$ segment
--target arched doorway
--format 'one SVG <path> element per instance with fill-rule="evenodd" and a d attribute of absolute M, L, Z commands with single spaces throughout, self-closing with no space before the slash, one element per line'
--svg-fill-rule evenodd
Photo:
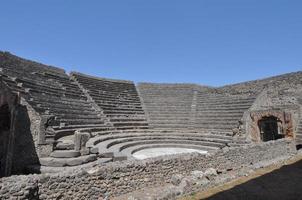
<path fill-rule="evenodd" d="M 10 136 L 10 129 L 11 119 L 9 105 L 7 104 L 5 104 L 0 107 L 0 177 L 4 176 L 6 172 L 7 158 L 8 150 L 9 147 L 8 147 Z"/>
<path fill-rule="evenodd" d="M 281 121 L 279 121 L 277 117 L 271 116 L 261 118 L 258 122 L 258 126 L 260 131 L 261 140 L 265 142 L 265 141 L 276 140 L 284 137 L 283 133 L 282 132 L 282 125 Z"/>

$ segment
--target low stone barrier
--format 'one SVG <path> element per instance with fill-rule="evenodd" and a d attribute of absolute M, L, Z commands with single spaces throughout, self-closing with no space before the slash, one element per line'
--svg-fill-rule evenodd
<path fill-rule="evenodd" d="M 162 184 L 171 182 L 171 177 L 175 174 L 189 175 L 194 170 L 204 170 L 210 168 L 214 168 L 220 173 L 231 170 L 235 170 L 250 165 L 276 159 L 276 158 L 290 156 L 296 153 L 295 142 L 287 139 L 272 141 L 264 143 L 247 145 L 242 147 L 230 148 L 226 148 L 211 155 L 202 155 L 197 153 L 177 155 L 161 157 L 139 161 L 126 161 L 110 163 L 86 170 L 80 169 L 73 171 L 67 171 L 56 174 L 48 174 L 21 176 L 13 176 L 0 179 L 0 195 L 1 199 L 7 199 L 11 198 L 20 199 L 57 199 L 94 199 L 117 196 L 147 187 L 158 186 Z"/>

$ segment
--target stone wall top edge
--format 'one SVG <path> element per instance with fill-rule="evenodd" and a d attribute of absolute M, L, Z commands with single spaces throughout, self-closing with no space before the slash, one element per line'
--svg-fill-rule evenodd
<path fill-rule="evenodd" d="M 16 59 L 20 60 L 24 62 L 33 63 L 31 64 L 39 65 L 39 67 L 48 69 L 48 70 L 58 73 L 62 73 L 66 74 L 66 71 L 63 69 L 62 68 L 49 65 L 48 65 L 38 62 L 23 58 L 15 55 L 9 52 L 5 51 L 0 51 L 0 56 L 7 56 L 13 58 L 11 59 Z"/>
<path fill-rule="evenodd" d="M 238 82 L 240 83 L 229 84 L 218 87 L 216 88 L 219 89 L 223 89 L 236 86 L 251 84 L 253 84 L 258 85 L 256 84 L 260 82 L 271 81 L 276 81 L 276 79 L 277 79 L 299 75 L 302 77 L 302 71 L 295 71 L 297 72 L 292 72 L 278 75 L 274 76 L 270 76 L 265 78 L 257 79 L 248 81 Z"/>
<path fill-rule="evenodd" d="M 99 77 L 95 76 L 89 75 L 82 73 L 74 71 L 72 71 L 71 73 L 70 71 L 70 76 L 75 75 L 84 76 L 84 77 L 98 80 L 109 81 L 113 82 L 122 83 L 134 84 L 134 82 L 129 80 L 114 79 L 108 78 Z"/>
<path fill-rule="evenodd" d="M 144 82 L 140 82 L 136 84 L 139 86 L 150 85 L 154 86 L 152 85 L 157 86 L 184 86 L 199 87 L 212 88 L 209 86 L 205 86 L 197 84 L 191 83 L 160 83 Z"/>

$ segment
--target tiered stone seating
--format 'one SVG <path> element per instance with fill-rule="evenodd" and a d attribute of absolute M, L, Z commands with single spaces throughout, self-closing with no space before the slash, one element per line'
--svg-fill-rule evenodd
<path fill-rule="evenodd" d="M 119 130 L 134 129 L 147 129 L 148 125 L 142 105 L 135 86 L 133 82 L 129 81 L 116 80 L 99 78 L 89 76 L 74 72 L 71 75 L 86 91 L 92 99 L 100 108 L 103 112 L 110 120 L 114 127 Z"/>
<path fill-rule="evenodd" d="M 57 68 L 26 60 L 12 55 L 8 53 L 0 52 L 0 59 L 1 77 L 4 83 L 8 85 L 13 91 L 20 92 L 21 96 L 31 105 L 33 109 L 41 115 L 51 115 L 55 117 L 55 120 L 52 125 L 55 131 L 55 135 L 46 138 L 46 143 L 53 142 L 64 136 L 73 134 L 75 130 L 89 128 L 96 128 L 104 130 L 108 130 L 110 128 L 93 108 L 91 104 L 87 102 L 87 98 L 75 82 L 71 80 L 64 70 Z"/>
<path fill-rule="evenodd" d="M 149 148 L 164 147 L 177 147 L 204 150 L 210 153 L 226 146 L 231 146 L 234 142 L 233 138 L 222 133 L 197 132 L 192 131 L 176 130 L 160 130 L 150 129 L 148 130 L 136 131 L 134 130 L 122 131 L 119 133 L 102 135 L 95 137 L 88 141 L 87 146 L 91 148 L 96 147 L 99 149 L 99 153 L 101 157 L 108 157 L 113 159 L 113 161 L 127 159 L 133 159 L 132 154 L 140 150 Z M 237 144 L 240 145 L 240 142 Z"/>
<path fill-rule="evenodd" d="M 297 72 L 294 72 L 281 75 L 262 79 L 240 83 L 229 85 L 223 86 L 218 89 L 224 93 L 233 94 L 242 94 L 253 95 L 257 94 L 261 91 L 266 88 L 276 89 L 297 87 L 297 84 L 301 86 L 302 82 L 301 83 L 302 77 L 302 72 L 301 71 Z"/>
<path fill-rule="evenodd" d="M 256 96 L 246 96 L 230 95 L 210 93 L 199 92 L 197 96 L 196 110 L 195 121 L 195 128 L 205 130 L 215 130 L 232 131 L 232 129 L 237 128 L 239 124 L 239 120 L 243 117 L 244 112 L 248 110 L 251 106 L 255 100 Z"/>
<path fill-rule="evenodd" d="M 0 64 L 2 77 L 7 84 L 12 87 L 13 90 L 20 91 L 24 94 L 23 96 L 38 113 L 44 114 L 48 114 L 56 116 L 57 127 L 53 127 L 57 130 L 71 127 L 84 127 L 94 125 L 104 125 L 104 121 L 99 116 L 87 101 L 87 98 L 75 83 L 69 79 L 68 75 L 65 74 L 64 70 L 47 66 L 19 58 L 7 53 L 1 53 L 0 55 L 1 63 Z"/>
<path fill-rule="evenodd" d="M 193 99 L 194 89 L 195 85 L 189 84 L 161 84 L 143 83 L 139 83 L 138 88 L 139 92 L 143 100 L 149 119 L 149 123 L 150 127 L 160 129 L 186 129 L 190 127 L 191 111 L 191 107 Z"/>

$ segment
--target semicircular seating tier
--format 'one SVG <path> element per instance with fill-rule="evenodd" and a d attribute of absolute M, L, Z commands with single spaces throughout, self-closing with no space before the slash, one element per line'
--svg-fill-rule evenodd
<path fill-rule="evenodd" d="M 216 132 L 208 133 L 210 132 L 202 132 L 180 130 L 163 130 L 150 129 L 146 130 L 137 131 L 133 130 L 126 130 L 112 134 L 103 134 L 89 140 L 87 146 L 91 148 L 98 147 L 100 157 L 110 159 L 114 161 L 129 159 L 134 159 L 133 154 L 137 152 L 145 149 L 164 148 L 175 148 L 192 149 L 201 150 L 205 152 L 210 153 L 214 152 L 227 146 L 235 146 L 244 145 L 248 143 L 244 140 L 239 139 L 234 140 L 233 136 L 229 136 L 224 133 Z"/>

